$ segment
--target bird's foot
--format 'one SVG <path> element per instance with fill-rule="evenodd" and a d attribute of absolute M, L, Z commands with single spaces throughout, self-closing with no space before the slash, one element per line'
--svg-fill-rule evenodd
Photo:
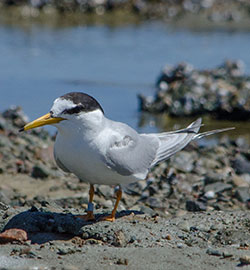
<path fill-rule="evenodd" d="M 100 221 L 105 221 L 114 222 L 115 220 L 115 216 L 111 214 L 112 215 L 105 216 L 100 218 Z"/>
<path fill-rule="evenodd" d="M 76 217 L 83 219 L 85 221 L 94 221 L 95 219 L 95 215 L 94 217 L 93 211 L 88 211 L 86 215 L 79 215 Z"/>

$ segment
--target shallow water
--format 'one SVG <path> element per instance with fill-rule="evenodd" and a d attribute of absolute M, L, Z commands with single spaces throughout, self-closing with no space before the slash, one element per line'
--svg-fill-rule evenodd
<path fill-rule="evenodd" d="M 0 103 L 0 112 L 14 104 L 22 106 L 26 114 L 32 119 L 48 112 L 53 100 L 60 95 L 70 91 L 84 91 L 97 98 L 102 105 L 107 116 L 115 120 L 123 121 L 142 132 L 154 131 L 158 129 L 170 129 L 174 126 L 170 121 L 168 127 L 152 118 L 148 121 L 141 122 L 136 95 L 139 93 L 154 94 L 154 83 L 162 67 L 166 64 L 175 64 L 182 61 L 191 62 L 196 68 L 212 68 L 220 64 L 226 59 L 240 59 L 244 61 L 247 74 L 250 70 L 250 54 L 249 50 L 250 36 L 248 32 L 213 31 L 198 31 L 182 30 L 167 26 L 162 23 L 151 22 L 142 24 L 116 27 L 102 26 L 73 26 L 62 28 L 54 28 L 42 25 L 33 25 L 23 28 L 17 25 L 0 25 L 0 92 L 1 96 Z M 191 119 L 183 119 L 180 124 L 185 125 Z M 244 127 L 242 133 L 247 133 L 246 124 L 242 123 Z M 173 120 L 179 123 L 178 119 Z"/>

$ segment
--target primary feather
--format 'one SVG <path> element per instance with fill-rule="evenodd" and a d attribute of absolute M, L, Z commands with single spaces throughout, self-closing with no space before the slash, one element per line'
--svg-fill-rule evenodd
<path fill-rule="evenodd" d="M 152 163 L 151 166 L 152 167 L 158 163 L 162 161 L 166 160 L 176 153 L 182 149 L 192 140 L 196 137 L 201 126 L 202 121 L 200 117 L 199 119 L 198 119 L 194 122 L 184 129 L 156 134 L 149 134 L 148 136 L 152 135 L 157 137 L 159 140 L 159 146 L 157 150 L 155 158 Z"/>

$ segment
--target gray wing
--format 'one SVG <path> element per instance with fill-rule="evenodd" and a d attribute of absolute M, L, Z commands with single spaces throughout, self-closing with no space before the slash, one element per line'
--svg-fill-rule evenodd
<path fill-rule="evenodd" d="M 106 153 L 105 160 L 107 165 L 118 173 L 125 176 L 134 175 L 139 178 L 145 178 L 152 163 L 155 158 L 157 150 L 159 146 L 159 140 L 155 137 L 151 137 L 143 135 L 139 135 L 138 133 L 128 126 L 121 123 L 120 122 L 118 130 L 119 134 L 119 138 L 114 138 L 111 142 L 109 147 Z"/>
<path fill-rule="evenodd" d="M 218 133 L 234 129 L 235 128 L 228 128 L 213 130 L 201 133 L 198 133 L 200 128 L 202 125 L 202 120 L 203 119 L 199 118 L 188 126 L 188 127 L 180 130 L 162 133 L 154 134 L 148 134 L 151 136 L 153 135 L 158 137 L 160 141 L 160 144 L 156 154 L 156 156 L 154 160 L 151 165 L 151 167 L 164 160 L 166 160 L 179 151 L 185 147 L 190 141 L 195 140 Z"/>
<path fill-rule="evenodd" d="M 187 128 L 175 131 L 161 133 L 155 134 L 149 134 L 150 136 L 154 135 L 158 137 L 160 141 L 160 144 L 156 154 L 156 156 L 154 160 L 151 165 L 151 167 L 162 161 L 166 160 L 179 151 L 185 147 L 191 140 L 192 140 L 199 136 L 198 132 L 200 128 L 201 124 L 201 117 L 194 122 L 190 124 Z"/>
<path fill-rule="evenodd" d="M 207 136 L 233 129 L 234 128 L 230 128 L 214 130 L 202 133 L 198 133 L 202 122 L 201 117 L 187 127 L 183 129 L 169 132 L 150 134 L 138 134 L 132 129 L 127 126 L 122 132 L 123 136 L 122 139 L 113 141 L 107 153 L 107 159 L 105 163 L 120 174 L 124 175 L 139 174 L 147 174 L 148 170 L 158 163 L 167 159 L 182 149 L 191 141 Z"/>

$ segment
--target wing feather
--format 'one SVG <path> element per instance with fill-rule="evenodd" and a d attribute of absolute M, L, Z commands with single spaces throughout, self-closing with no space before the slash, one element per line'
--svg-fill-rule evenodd
<path fill-rule="evenodd" d="M 177 152 L 184 148 L 188 143 L 196 137 L 200 128 L 201 124 L 201 117 L 194 122 L 187 127 L 187 128 L 175 131 L 167 132 L 157 134 L 153 134 L 158 137 L 160 141 L 160 144 L 156 154 L 155 158 L 151 164 L 151 167 L 162 161 L 166 160 L 176 153 Z"/>
<path fill-rule="evenodd" d="M 139 134 L 128 126 L 119 124 L 118 136 L 112 140 L 108 149 L 105 156 L 105 161 L 107 165 L 118 173 L 122 175 L 133 175 L 139 178 L 145 178 L 152 163 L 155 158 L 157 150 L 159 146 L 159 140 L 155 137 L 150 138 L 150 137 L 143 134 Z"/>

